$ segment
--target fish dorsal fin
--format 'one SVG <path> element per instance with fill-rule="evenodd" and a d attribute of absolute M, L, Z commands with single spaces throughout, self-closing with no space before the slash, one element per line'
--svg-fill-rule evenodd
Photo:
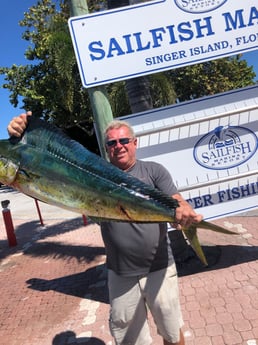
<path fill-rule="evenodd" d="M 56 156 L 60 159 L 68 161 L 72 163 L 77 163 L 82 160 L 81 164 L 85 159 L 85 153 L 88 150 L 79 143 L 72 139 L 63 132 L 63 130 L 45 121 L 35 117 L 31 116 L 28 119 L 28 124 L 25 131 L 23 135 L 20 139 L 20 143 L 26 145 L 35 147 L 36 149 Z"/>

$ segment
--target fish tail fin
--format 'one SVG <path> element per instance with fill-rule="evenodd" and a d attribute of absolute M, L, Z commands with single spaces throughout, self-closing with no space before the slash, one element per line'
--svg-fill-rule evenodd
<path fill-rule="evenodd" d="M 206 258 L 199 241 L 197 234 L 197 227 L 196 225 L 192 225 L 188 228 L 184 228 L 183 231 L 192 248 L 204 266 L 208 266 L 208 263 Z"/>
<path fill-rule="evenodd" d="M 207 229 L 213 231 L 226 234 L 233 235 L 238 235 L 238 233 L 231 231 L 213 223 L 202 220 L 202 221 L 197 224 L 196 227 L 199 228 Z"/>

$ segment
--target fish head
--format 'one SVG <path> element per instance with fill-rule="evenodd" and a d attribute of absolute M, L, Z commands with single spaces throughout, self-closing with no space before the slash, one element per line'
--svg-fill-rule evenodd
<path fill-rule="evenodd" d="M 4 184 L 9 185 L 15 180 L 18 169 L 18 166 L 15 164 L 10 160 L 0 156 L 0 182 L 2 182 Z"/>
<path fill-rule="evenodd" d="M 10 144 L 8 140 L 0 140 L 0 182 L 4 184 L 9 185 L 13 183 L 16 177 L 18 169 L 19 169 L 19 165 L 16 160 L 14 156 L 12 159 L 12 150 Z"/>

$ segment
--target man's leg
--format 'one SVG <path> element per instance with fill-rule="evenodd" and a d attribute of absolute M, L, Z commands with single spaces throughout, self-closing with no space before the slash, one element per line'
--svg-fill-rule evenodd
<path fill-rule="evenodd" d="M 152 341 L 149 330 L 147 319 L 147 312 L 145 302 L 140 289 L 137 277 L 123 277 L 116 275 L 113 271 L 109 270 L 108 275 L 109 294 L 111 310 L 110 311 L 110 327 L 111 333 L 115 339 L 117 345 L 149 345 Z"/>
<path fill-rule="evenodd" d="M 156 324 L 158 333 L 163 339 L 164 345 L 184 345 L 184 338 L 181 330 L 183 323 L 179 297 L 177 273 L 175 263 L 170 266 L 161 270 L 149 273 L 145 279 L 139 280 L 149 308 Z"/>
<path fill-rule="evenodd" d="M 184 336 L 181 329 L 180 330 L 180 338 L 179 342 L 173 343 L 167 342 L 164 338 L 163 340 L 163 344 L 166 345 L 185 345 Z"/>

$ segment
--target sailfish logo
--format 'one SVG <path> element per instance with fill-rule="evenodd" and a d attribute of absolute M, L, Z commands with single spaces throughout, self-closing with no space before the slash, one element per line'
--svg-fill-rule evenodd
<path fill-rule="evenodd" d="M 214 10 L 223 5 L 223 4 L 227 2 L 227 0 L 179 0 L 175 0 L 176 5 L 182 10 L 189 13 L 201 13 L 208 12 Z"/>
<path fill-rule="evenodd" d="M 230 126 L 220 126 L 216 128 L 215 128 L 213 132 L 214 132 L 209 142 L 209 148 L 210 150 L 235 144 L 240 143 L 240 139 L 239 135 L 230 128 Z"/>
<path fill-rule="evenodd" d="M 240 165 L 249 160 L 254 155 L 257 150 L 257 139 L 256 134 L 247 128 L 238 126 L 219 126 L 205 135 L 195 144 L 193 154 L 196 162 L 203 167 L 210 169 L 219 170 L 232 168 Z"/>

